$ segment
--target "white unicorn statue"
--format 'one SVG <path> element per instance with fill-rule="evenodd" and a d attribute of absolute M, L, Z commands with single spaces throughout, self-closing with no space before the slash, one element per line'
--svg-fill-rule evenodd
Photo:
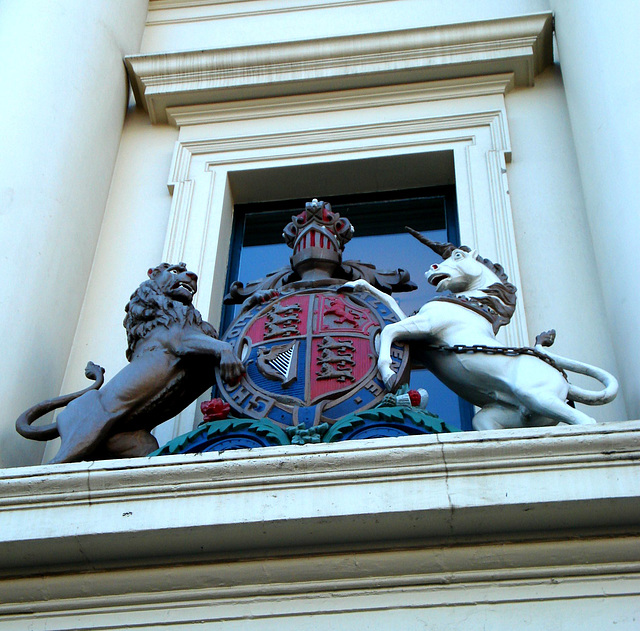
<path fill-rule="evenodd" d="M 538 336 L 535 348 L 504 348 L 495 337 L 498 329 L 509 322 L 515 310 L 516 288 L 510 284 L 502 267 L 478 256 L 477 251 L 464 246 L 433 242 L 411 228 L 407 228 L 413 236 L 442 256 L 444 262 L 432 265 L 425 275 L 438 292 L 450 291 L 449 295 L 439 296 L 423 305 L 415 315 L 406 316 L 394 299 L 363 280 L 348 282 L 342 287 L 348 291 L 368 290 L 397 314 L 401 321 L 384 327 L 381 333 L 378 369 L 389 391 L 395 386 L 396 376 L 392 369 L 391 346 L 396 339 L 410 342 L 412 352 L 446 385 L 457 394 L 479 408 L 473 419 L 473 427 L 477 430 L 553 425 L 561 422 L 571 424 L 591 424 L 597 421 L 573 407 L 573 401 L 591 405 L 600 405 L 610 402 L 617 395 L 618 383 L 614 377 L 602 369 L 552 354 L 543 347 L 551 345 L 555 338 L 555 330 Z M 568 382 L 565 370 L 590 376 L 601 382 L 605 388 L 595 391 L 582 389 Z"/>

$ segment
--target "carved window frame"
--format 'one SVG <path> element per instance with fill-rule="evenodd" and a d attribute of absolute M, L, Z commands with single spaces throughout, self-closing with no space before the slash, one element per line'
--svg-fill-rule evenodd
<path fill-rule="evenodd" d="M 431 185 L 429 165 L 446 151 L 452 153 L 461 242 L 478 248 L 482 255 L 502 264 L 516 287 L 520 280 L 506 166 L 512 157 L 504 95 L 515 85 L 532 85 L 534 76 L 551 60 L 551 13 L 462 25 L 397 32 L 326 40 L 321 59 L 305 59 L 304 43 L 288 42 L 274 47 L 137 56 L 126 59 L 135 94 L 154 122 L 168 122 L 180 128 L 167 183 L 173 196 L 163 260 L 185 260 L 201 277 L 196 306 L 212 323 L 219 320 L 227 265 L 234 203 L 271 200 L 273 180 L 278 183 L 280 197 L 331 196 L 321 185 L 302 190 L 296 186 L 300 168 L 323 177 L 323 165 L 339 162 L 352 176 L 354 193 L 374 190 L 357 167 L 368 162 L 385 173 L 385 164 L 400 158 L 417 168 L 423 164 L 424 179 L 399 182 L 399 187 Z M 529 343 L 522 294 L 513 319 L 502 335 L 503 343 L 518 346 Z M 192 429 L 196 412 L 196 403 L 180 414 L 168 439 Z M 260 65 L 259 78 L 246 71 L 249 60 L 253 66 L 266 54 L 272 63 Z M 403 177 L 401 170 L 385 175 L 388 189 Z M 198 62 L 198 78 L 186 71 Z"/>

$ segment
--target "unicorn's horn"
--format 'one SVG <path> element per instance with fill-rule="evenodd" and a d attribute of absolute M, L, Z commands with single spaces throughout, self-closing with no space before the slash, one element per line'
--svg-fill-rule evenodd
<path fill-rule="evenodd" d="M 449 258 L 451 254 L 456 248 L 453 244 L 436 242 L 429 239 L 417 231 L 405 225 L 405 229 L 413 236 L 422 243 L 426 245 L 444 259 Z"/>

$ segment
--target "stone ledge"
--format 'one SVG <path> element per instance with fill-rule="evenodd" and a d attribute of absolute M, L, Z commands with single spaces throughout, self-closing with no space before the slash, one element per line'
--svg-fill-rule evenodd
<path fill-rule="evenodd" d="M 58 575 L 0 578 L 0 628 L 24 629 L 29 620 L 29 629 L 77 629 L 96 628 L 79 622 L 95 617 L 110 629 L 132 629 L 131 622 L 143 619 L 149 628 L 165 628 L 169 611 L 174 623 L 220 622 L 243 618 L 249 610 L 259 623 L 278 611 L 282 617 L 356 611 L 413 610 L 475 606 L 480 602 L 509 605 L 517 602 L 544 606 L 546 600 L 565 600 L 575 608 L 575 600 L 602 598 L 605 584 L 607 598 L 636 597 L 640 590 L 638 537 L 621 534 L 599 537 L 563 538 L 560 532 L 556 538 L 489 543 L 476 540 L 450 545 L 435 544 L 386 550 L 365 551 L 354 549 L 319 554 L 297 553 L 253 559 L 208 558 L 203 554 L 191 563 L 172 560 L 166 564 L 135 568 L 90 568 Z M 38 618 L 42 628 L 33 622 Z"/>
<path fill-rule="evenodd" d="M 100 564 L 144 564 L 146 559 L 193 558 L 203 554 L 266 553 L 293 547 L 317 549 L 327 545 L 383 546 L 389 543 L 453 537 L 511 536 L 516 533 L 627 527 L 640 523 L 639 489 L 640 421 L 580 427 L 558 427 L 356 441 L 334 444 L 278 447 L 217 453 L 21 468 L 0 471 L 0 572 L 6 575 L 56 567 Z"/>

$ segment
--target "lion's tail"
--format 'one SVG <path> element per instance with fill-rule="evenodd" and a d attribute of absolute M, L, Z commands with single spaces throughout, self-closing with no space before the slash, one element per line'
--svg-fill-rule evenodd
<path fill-rule="evenodd" d="M 604 388 L 600 390 L 587 390 L 569 383 L 568 400 L 589 405 L 602 405 L 611 401 L 616 397 L 618 390 L 618 382 L 614 376 L 601 368 L 553 354 L 544 348 L 550 346 L 555 340 L 555 330 L 540 334 L 536 339 L 535 349 L 546 354 L 562 369 L 592 377 L 603 384 Z"/>
<path fill-rule="evenodd" d="M 98 389 L 104 384 L 104 369 L 90 361 L 85 368 L 85 376 L 90 379 L 94 380 L 95 383 L 80 391 L 45 401 L 35 405 L 20 415 L 16 421 L 16 428 L 17 432 L 26 438 L 45 441 L 58 437 L 59 435 L 57 424 L 54 422 L 48 425 L 33 427 L 31 425 L 34 421 L 51 411 L 67 405 L 72 401 L 89 391 Z"/>

